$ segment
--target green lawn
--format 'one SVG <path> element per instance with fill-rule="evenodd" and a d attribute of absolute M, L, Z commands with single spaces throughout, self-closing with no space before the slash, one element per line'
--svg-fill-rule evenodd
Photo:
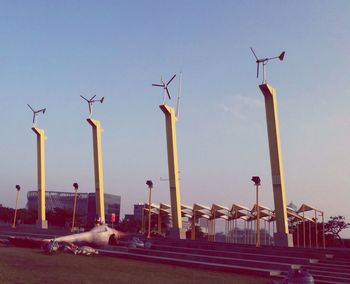
<path fill-rule="evenodd" d="M 244 276 L 233 274 L 192 269 L 168 265 L 164 265 L 102 256 L 78 256 L 70 254 L 45 255 L 41 250 L 12 247 L 0 247 L 0 284 L 13 283 L 19 284 L 46 283 L 76 283 L 92 283 L 96 284 L 101 283 L 126 283 L 130 284 L 137 283 L 196 283 L 200 284 L 231 283 L 269 283 L 268 279 L 259 277 L 249 276 Z"/>

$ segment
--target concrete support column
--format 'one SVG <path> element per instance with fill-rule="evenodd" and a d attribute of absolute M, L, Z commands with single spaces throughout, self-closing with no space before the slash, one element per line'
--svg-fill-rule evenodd
<path fill-rule="evenodd" d="M 263 84 L 259 86 L 265 98 L 265 105 L 267 126 L 269 146 L 271 170 L 272 178 L 274 201 L 276 216 L 276 223 L 277 231 L 275 235 L 274 234 L 275 245 L 280 246 L 286 246 L 293 247 L 293 242 L 292 235 L 289 234 L 288 229 L 288 225 L 286 205 L 283 169 L 282 162 L 280 138 L 277 105 L 275 89 L 267 84 Z"/>
<path fill-rule="evenodd" d="M 92 127 L 93 143 L 94 169 L 95 183 L 96 207 L 96 213 L 98 217 L 100 217 L 101 222 L 105 223 L 104 195 L 104 185 L 102 165 L 102 155 L 101 136 L 101 132 L 100 121 L 89 118 L 87 120 Z"/>
<path fill-rule="evenodd" d="M 186 237 L 185 231 L 182 227 L 181 211 L 180 192 L 178 166 L 177 146 L 176 139 L 176 125 L 175 112 L 173 108 L 169 106 L 165 105 L 160 105 L 160 109 L 162 110 L 165 115 L 166 129 L 167 144 L 168 162 L 169 184 L 170 188 L 170 198 L 171 204 L 172 222 L 171 237 L 178 239 L 185 239 Z"/>
<path fill-rule="evenodd" d="M 192 212 L 192 218 L 191 233 L 191 240 L 195 240 L 196 238 L 196 233 L 195 229 L 196 221 L 196 212 L 194 209 Z"/>
<path fill-rule="evenodd" d="M 158 230 L 158 234 L 160 235 L 162 231 L 162 226 L 161 228 L 162 224 L 161 226 L 162 222 L 160 221 L 162 221 L 161 216 L 161 211 L 159 208 L 158 219 L 158 227 L 157 225 Z"/>
<path fill-rule="evenodd" d="M 48 223 L 46 219 L 45 195 L 45 150 L 44 146 L 46 138 L 44 131 L 45 130 L 34 127 L 32 129 L 37 136 L 37 173 L 38 195 L 38 217 L 36 225 L 40 228 L 44 229 L 48 229 Z"/>

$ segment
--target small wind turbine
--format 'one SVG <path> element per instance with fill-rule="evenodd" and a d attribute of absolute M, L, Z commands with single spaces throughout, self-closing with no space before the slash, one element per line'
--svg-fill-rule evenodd
<path fill-rule="evenodd" d="M 37 118 L 36 118 L 38 114 L 42 112 L 44 114 L 46 112 L 46 108 L 41 109 L 36 111 L 28 104 L 26 105 L 32 110 L 33 114 L 33 127 L 35 127 L 37 122 Z"/>
<path fill-rule="evenodd" d="M 163 84 L 152 84 L 152 86 L 161 87 L 163 88 L 163 105 L 165 101 L 165 95 L 166 93 L 170 101 L 171 97 L 171 96 L 168 89 L 168 86 L 173 80 L 176 76 L 176 74 L 174 74 L 172 78 L 171 78 L 166 84 L 163 80 L 161 76 L 161 83 Z"/>
<path fill-rule="evenodd" d="M 268 58 L 263 58 L 259 59 L 255 53 L 252 47 L 250 47 L 251 50 L 253 54 L 256 59 L 257 67 L 257 79 L 259 76 L 259 66 L 261 62 L 263 66 L 263 78 L 262 82 L 263 84 L 266 83 L 266 72 L 265 67 L 267 64 L 269 60 L 276 59 L 278 58 L 281 61 L 283 61 L 285 55 L 285 51 L 282 52 L 279 56 Z"/>
<path fill-rule="evenodd" d="M 91 118 L 92 114 L 93 104 L 94 102 L 98 102 L 103 103 L 104 99 L 104 97 L 100 98 L 102 99 L 96 100 L 98 99 L 94 100 L 94 98 L 97 96 L 95 95 L 93 96 L 89 99 L 86 98 L 82 96 L 80 97 L 82 98 L 88 103 L 89 109 L 89 118 Z"/>

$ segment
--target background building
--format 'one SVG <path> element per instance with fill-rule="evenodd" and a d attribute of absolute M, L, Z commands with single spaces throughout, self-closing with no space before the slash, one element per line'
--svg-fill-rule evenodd
<path fill-rule="evenodd" d="M 144 206 L 144 204 L 142 203 L 137 203 L 139 204 L 134 204 L 134 220 L 136 221 L 140 221 L 141 223 L 142 217 L 142 213 Z"/>
<path fill-rule="evenodd" d="M 54 211 L 55 208 L 58 208 L 66 210 L 73 210 L 74 202 L 74 197 L 75 193 L 73 192 L 46 191 L 45 194 L 46 211 Z M 84 219 L 84 222 L 87 223 L 93 222 L 96 216 L 96 197 L 95 193 L 81 193 L 77 192 L 77 201 L 76 214 Z M 105 219 L 107 223 L 110 223 L 112 213 L 116 213 L 116 223 L 119 223 L 120 213 L 121 197 L 117 195 L 110 194 L 104 193 L 105 209 Z M 38 191 L 29 191 L 27 194 L 27 208 L 31 210 L 37 210 L 38 206 Z"/>

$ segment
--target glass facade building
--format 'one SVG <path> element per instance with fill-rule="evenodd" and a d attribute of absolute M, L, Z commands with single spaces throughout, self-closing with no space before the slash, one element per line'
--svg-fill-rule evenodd
<path fill-rule="evenodd" d="M 55 208 L 58 208 L 68 210 L 72 210 L 74 205 L 74 200 L 75 192 L 70 192 L 46 191 L 45 194 L 45 199 L 46 211 L 54 211 Z M 83 193 L 77 192 L 77 201 L 76 214 L 83 217 L 86 216 L 85 223 L 93 222 L 96 216 L 96 197 L 95 193 Z M 110 194 L 104 193 L 105 211 L 105 217 L 106 223 L 110 223 L 111 219 L 111 214 L 114 213 L 116 214 L 116 223 L 119 223 L 120 213 L 121 197 L 117 195 Z M 38 191 L 29 191 L 27 194 L 27 208 L 31 210 L 38 210 Z"/>

